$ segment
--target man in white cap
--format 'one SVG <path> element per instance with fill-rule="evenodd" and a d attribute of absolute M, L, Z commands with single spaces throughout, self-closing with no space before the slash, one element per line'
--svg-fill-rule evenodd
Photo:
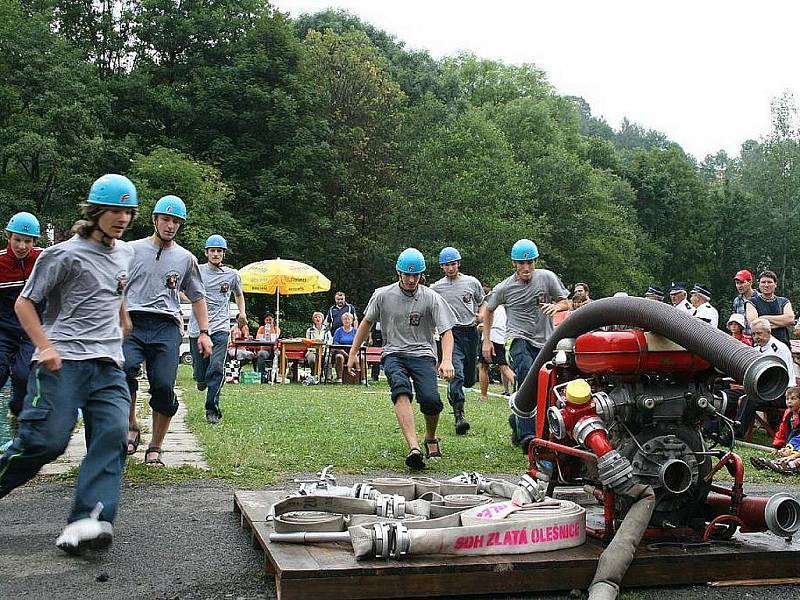
<path fill-rule="evenodd" d="M 703 321 L 707 322 L 713 327 L 718 329 L 719 315 L 718 310 L 710 304 L 711 293 L 707 286 L 702 284 L 696 283 L 691 291 L 690 297 L 690 301 L 693 307 L 692 315 Z"/>
<path fill-rule="evenodd" d="M 671 302 L 674 307 L 691 315 L 694 311 L 694 307 L 689 303 L 687 299 L 686 284 L 682 282 L 672 282 L 669 293 Z"/>

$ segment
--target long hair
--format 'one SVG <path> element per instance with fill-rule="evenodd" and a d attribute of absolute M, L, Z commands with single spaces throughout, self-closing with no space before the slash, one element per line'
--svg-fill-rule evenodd
<path fill-rule="evenodd" d="M 89 238 L 94 231 L 98 229 L 97 221 L 102 214 L 111 208 L 107 206 L 85 203 L 81 203 L 79 207 L 83 218 L 75 222 L 71 231 L 83 238 Z M 134 221 L 138 212 L 134 207 L 132 213 L 131 223 Z"/>

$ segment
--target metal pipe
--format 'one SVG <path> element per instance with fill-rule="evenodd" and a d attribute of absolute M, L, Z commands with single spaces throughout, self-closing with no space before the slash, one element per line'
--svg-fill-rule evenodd
<path fill-rule="evenodd" d="M 780 537 L 791 537 L 800 530 L 800 502 L 789 494 L 779 493 L 769 497 L 744 497 L 739 505 L 737 515 L 744 524 L 743 530 L 752 532 L 768 530 Z M 710 493 L 706 501 L 707 517 L 713 517 L 730 514 L 731 498 L 721 494 Z"/>

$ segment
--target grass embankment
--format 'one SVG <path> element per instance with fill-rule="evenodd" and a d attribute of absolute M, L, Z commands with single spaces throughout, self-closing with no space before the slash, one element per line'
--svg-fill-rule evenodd
<path fill-rule="evenodd" d="M 222 409 L 225 416 L 219 425 L 206 424 L 204 409 L 205 393 L 196 391 L 189 368 L 181 366 L 178 383 L 184 390 L 184 400 L 188 407 L 188 426 L 198 436 L 210 467 L 209 472 L 190 469 L 151 469 L 129 460 L 126 476 L 127 480 L 170 481 L 204 477 L 217 477 L 242 485 L 255 486 L 272 484 L 291 474 L 315 472 L 327 464 L 333 464 L 337 473 L 362 473 L 385 470 L 405 472 L 404 460 L 406 448 L 395 419 L 386 382 L 372 384 L 368 387 L 349 385 L 228 385 L 223 389 Z M 485 403 L 478 402 L 476 393 L 468 392 L 467 415 L 472 427 L 467 436 L 455 436 L 449 407 L 442 413 L 439 430 L 444 458 L 438 462 L 428 461 L 427 473 L 435 475 L 453 474 L 465 471 L 518 474 L 524 472 L 526 462 L 519 450 L 509 444 L 506 399 L 491 398 Z M 747 483 L 800 483 L 800 477 L 786 477 L 771 472 L 754 470 L 748 457 L 764 453 L 744 448 L 736 448 L 745 461 Z M 753 442 L 769 445 L 769 441 L 762 432 L 757 432 Z M 422 440 L 423 419 L 417 410 L 417 427 Z M 719 478 L 728 478 L 724 469 Z"/>

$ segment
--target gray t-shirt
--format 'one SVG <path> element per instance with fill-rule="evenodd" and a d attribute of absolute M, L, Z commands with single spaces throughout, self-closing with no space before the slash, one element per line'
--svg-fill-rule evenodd
<path fill-rule="evenodd" d="M 226 266 L 216 267 L 206 263 L 199 266 L 199 270 L 205 289 L 208 317 L 209 330 L 210 334 L 230 330 L 230 303 L 231 293 L 237 296 L 242 295 L 242 284 L 238 271 Z M 200 329 L 194 313 L 192 311 L 187 330 L 189 337 L 199 337 Z"/>
<path fill-rule="evenodd" d="M 147 312 L 168 315 L 174 318 L 178 324 L 182 322 L 179 292 L 183 291 L 192 303 L 205 296 L 205 290 L 196 259 L 190 252 L 173 242 L 170 246 L 164 248 L 158 261 L 156 257 L 159 249 L 149 238 L 129 242 L 134 251 L 134 258 L 131 265 L 127 291 L 128 307 L 129 311 Z"/>
<path fill-rule="evenodd" d="M 475 325 L 478 309 L 484 298 L 483 288 L 479 280 L 471 276 L 460 273 L 454 278 L 444 277 L 429 286 L 444 298 L 453 311 L 456 317 L 456 325 L 467 326 Z"/>
<path fill-rule="evenodd" d="M 532 278 L 528 283 L 518 280 L 515 274 L 498 284 L 486 298 L 487 305 L 492 311 L 501 305 L 505 305 L 507 318 L 506 327 L 506 339 L 522 338 L 541 348 L 554 331 L 552 319 L 541 312 L 540 306 L 567 298 L 569 293 L 555 274 L 545 269 L 536 269 Z"/>
<path fill-rule="evenodd" d="M 452 329 L 455 323 L 455 316 L 449 306 L 441 296 L 427 287 L 420 285 L 413 296 L 405 295 L 397 282 L 375 290 L 364 313 L 364 318 L 373 323 L 380 320 L 384 340 L 383 355 L 402 353 L 417 356 L 437 357 L 434 335 L 434 328 L 441 334 Z"/>
<path fill-rule="evenodd" d="M 120 322 L 120 310 L 134 253 L 129 244 L 118 240 L 110 247 L 76 235 L 68 240 L 45 249 L 38 259 L 21 295 L 36 303 L 46 300 L 46 309 L 42 320 L 45 332 L 63 360 L 111 359 L 121 367 L 124 361 L 122 350 L 122 332 Z M 38 350 L 34 353 L 33 360 L 38 359 Z"/>

